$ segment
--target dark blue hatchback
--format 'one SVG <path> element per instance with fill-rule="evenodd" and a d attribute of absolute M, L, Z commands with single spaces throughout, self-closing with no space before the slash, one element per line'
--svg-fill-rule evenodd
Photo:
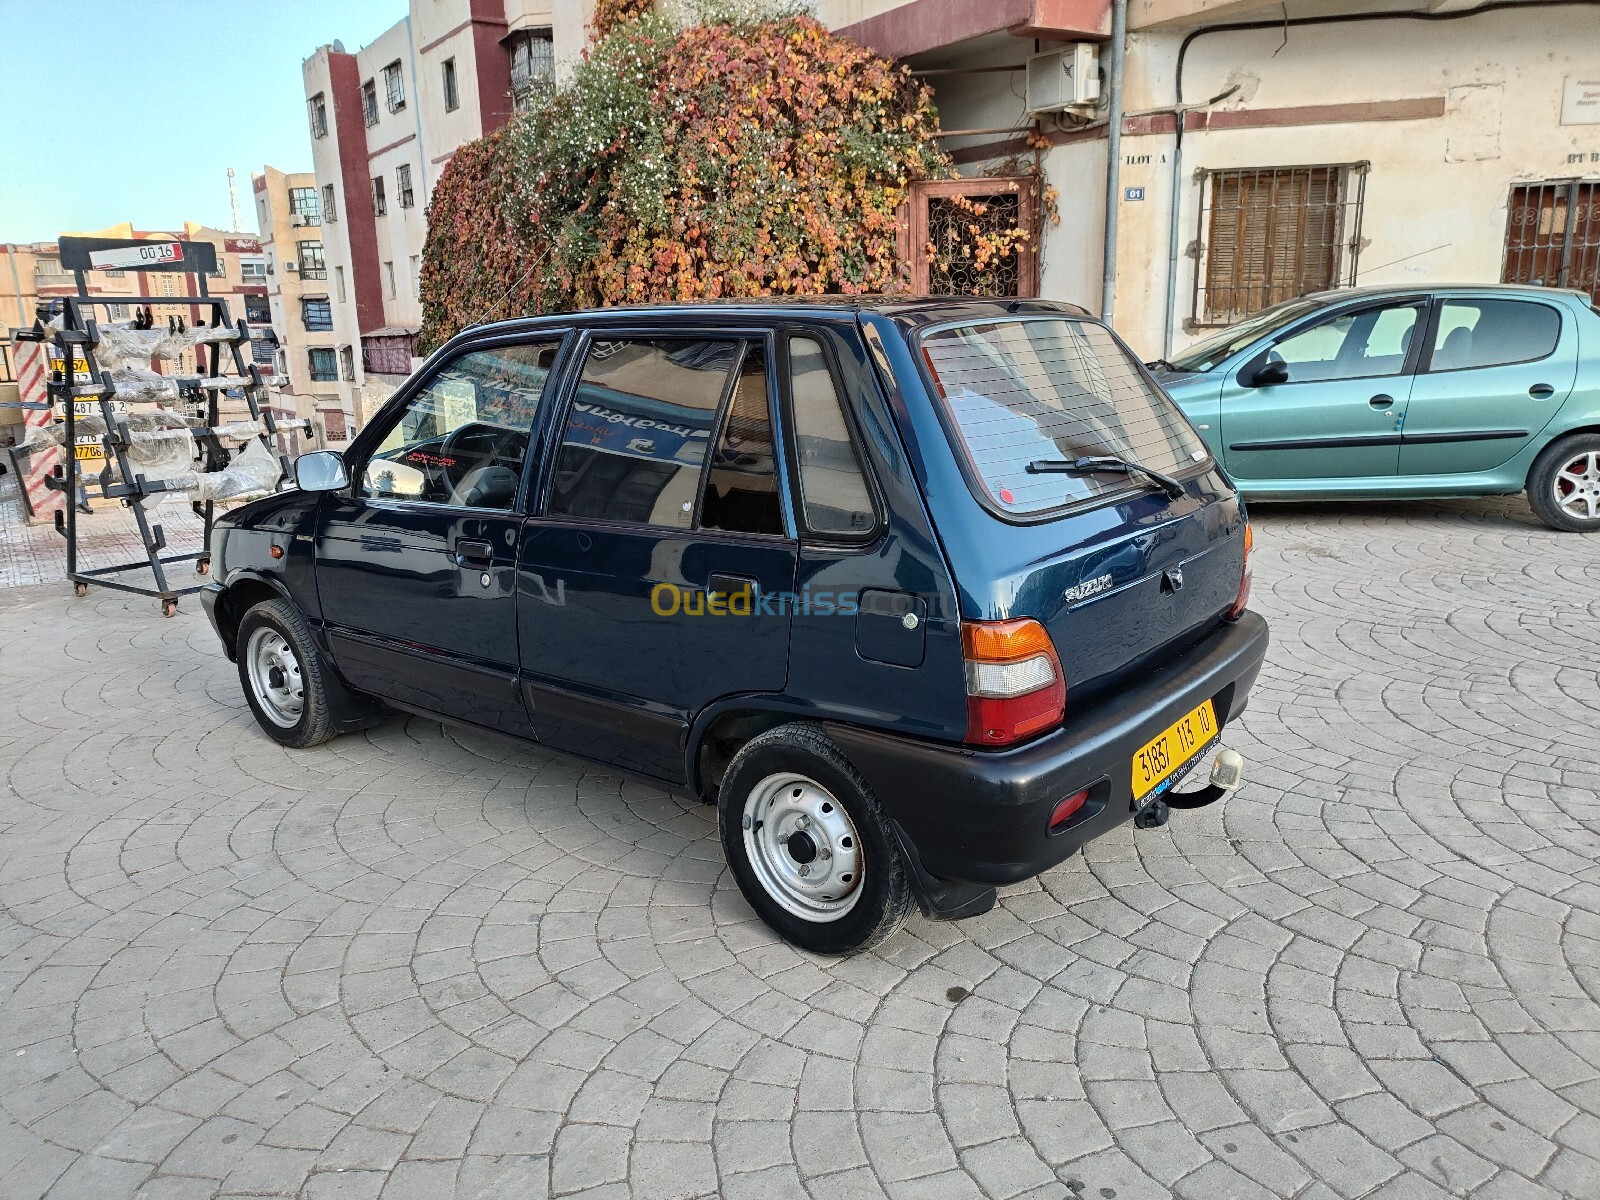
<path fill-rule="evenodd" d="M 263 730 L 286 746 L 310 746 L 399 708 L 524 738 L 716 803 L 729 866 L 754 909 L 789 941 L 825 953 L 852 952 L 889 936 L 913 905 L 944 919 L 987 911 L 997 886 L 1042 872 L 1125 819 L 1148 828 L 1237 787 L 1241 763 L 1219 740 L 1243 708 L 1268 643 L 1265 622 L 1247 610 L 1249 529 L 1239 498 L 1196 432 L 1107 328 L 1072 307 L 1036 301 L 927 300 L 683 305 L 513 321 L 470 330 L 435 353 L 342 456 L 320 451 L 297 461 L 299 489 L 254 502 L 218 522 L 207 608 Z M 1181 793 L 1177 784 L 1210 757 L 1211 784 Z"/>

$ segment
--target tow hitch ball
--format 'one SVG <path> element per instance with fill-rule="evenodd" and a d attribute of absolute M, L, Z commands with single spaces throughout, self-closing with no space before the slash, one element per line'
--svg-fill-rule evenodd
<path fill-rule="evenodd" d="M 1159 828 L 1168 821 L 1171 809 L 1196 809 L 1213 803 L 1241 785 L 1243 773 L 1243 758 L 1231 749 L 1222 749 L 1213 762 L 1210 785 L 1193 792 L 1175 792 L 1148 801 L 1135 812 L 1134 821 L 1136 828 L 1143 829 Z"/>

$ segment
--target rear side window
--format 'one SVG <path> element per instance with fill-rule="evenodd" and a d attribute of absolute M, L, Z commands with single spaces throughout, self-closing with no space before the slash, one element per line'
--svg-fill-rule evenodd
<path fill-rule="evenodd" d="M 1029 473 L 1031 462 L 1115 454 L 1167 473 L 1182 472 L 1209 457 L 1203 442 L 1169 399 L 1145 379 L 1130 356 L 1101 325 L 1065 318 L 1040 318 L 997 321 L 936 330 L 921 338 L 921 347 L 973 480 L 992 504 L 1009 513 L 1028 516 L 1128 488 L 1128 477 L 1105 473 L 1081 474 Z"/>
<path fill-rule="evenodd" d="M 709 442 L 718 412 L 744 348 L 739 340 L 639 339 L 593 342 L 569 411 L 547 510 L 551 514 L 674 528 L 690 528 Z"/>
<path fill-rule="evenodd" d="M 1491 299 L 1450 300 L 1441 305 L 1430 368 L 1434 373 L 1535 361 L 1553 353 L 1560 336 L 1560 316 L 1555 308 L 1539 303 Z"/>
<path fill-rule="evenodd" d="M 869 535 L 876 525 L 875 512 L 834 379 L 821 344 L 813 338 L 798 336 L 789 339 L 790 391 L 805 525 L 813 532 L 826 535 L 855 536 Z"/>

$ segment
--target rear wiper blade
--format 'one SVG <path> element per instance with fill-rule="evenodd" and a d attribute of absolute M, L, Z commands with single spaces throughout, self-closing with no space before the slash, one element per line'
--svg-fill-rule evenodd
<path fill-rule="evenodd" d="M 1157 370 L 1162 370 L 1177 371 L 1178 369 L 1168 360 L 1162 358 L 1146 361 L 1145 366 L 1152 371 Z"/>
<path fill-rule="evenodd" d="M 1060 473 L 1084 473 L 1107 472 L 1142 475 L 1158 485 L 1171 499 L 1182 498 L 1185 490 L 1181 482 L 1172 476 L 1129 459 L 1108 455 L 1082 457 L 1075 459 L 1043 459 L 1028 463 L 1025 469 L 1029 474 Z"/>

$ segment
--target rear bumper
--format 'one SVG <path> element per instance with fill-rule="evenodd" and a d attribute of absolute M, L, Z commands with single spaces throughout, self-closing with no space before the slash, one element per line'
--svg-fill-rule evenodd
<path fill-rule="evenodd" d="M 1018 882 L 1050 868 L 1133 815 L 1131 764 L 1136 750 L 1209 697 L 1224 728 L 1241 714 L 1264 659 L 1270 635 L 1262 617 L 1248 612 L 1136 684 L 1082 712 L 1049 735 L 1011 751 L 988 751 L 922 742 L 853 727 L 829 725 L 829 735 L 859 769 L 888 813 L 897 821 L 926 873 L 939 879 L 991 886 Z M 1091 787 L 1090 802 L 1058 833 L 1048 831 L 1049 818 L 1060 799 Z"/>

